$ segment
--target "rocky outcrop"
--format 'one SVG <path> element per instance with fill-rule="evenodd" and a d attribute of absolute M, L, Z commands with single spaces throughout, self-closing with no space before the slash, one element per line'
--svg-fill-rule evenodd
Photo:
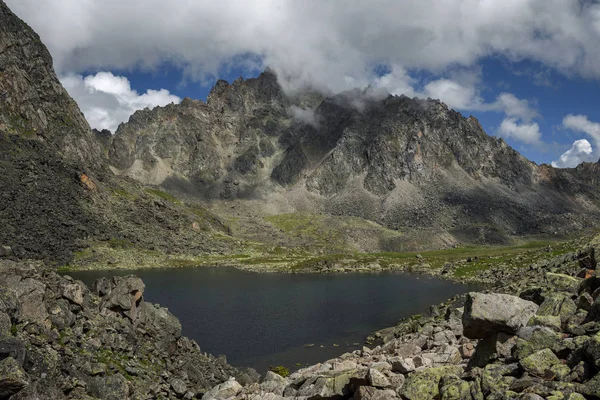
<path fill-rule="evenodd" d="M 97 148 L 97 143 L 86 120 L 76 104 L 60 83 L 54 71 L 50 54 L 36 33 L 26 24 L 10 11 L 4 2 L 0 0 L 0 132 L 18 135 L 26 139 L 42 141 L 67 158 L 85 165 L 91 168 L 100 169 L 104 168 L 104 160 Z"/>
<path fill-rule="evenodd" d="M 226 364 L 223 360 L 203 353 L 195 342 L 181 335 L 181 324 L 167 309 L 145 302 L 143 298 L 144 285 L 139 279 L 131 276 L 97 281 L 91 289 L 67 276 L 61 276 L 35 263 L 18 263 L 0 260 L 0 399 L 79 399 L 88 398 L 109 399 L 160 398 L 169 399 L 198 397 L 216 385 L 235 377 L 246 384 L 256 373 L 243 373 Z"/>

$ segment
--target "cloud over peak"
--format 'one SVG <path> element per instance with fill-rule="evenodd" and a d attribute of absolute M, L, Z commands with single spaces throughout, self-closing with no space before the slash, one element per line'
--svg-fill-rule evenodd
<path fill-rule="evenodd" d="M 282 0 L 260 0 L 249 2 L 240 0 L 200 1 L 175 0 L 167 2 L 160 0 L 61 0 L 42 2 L 35 0 L 6 0 L 13 10 L 36 29 L 50 48 L 60 73 L 102 69 L 155 68 L 165 61 L 180 66 L 192 80 L 218 74 L 220 68 L 239 59 L 239 55 L 252 54 L 262 61 L 258 68 L 269 66 L 296 85 L 304 81 L 336 91 L 365 86 L 378 77 L 373 71 L 374 65 L 400 66 L 407 69 L 422 69 L 438 73 L 454 66 L 471 66 L 482 58 L 493 54 L 513 59 L 530 59 L 565 73 L 598 78 L 600 73 L 600 3 L 571 0 L 450 0 L 441 2 L 434 0 L 405 1 L 385 0 L 360 1 Z"/>
<path fill-rule="evenodd" d="M 141 95 L 131 88 L 129 80 L 124 77 L 116 76 L 109 72 L 98 72 L 97 74 L 84 77 L 81 75 L 71 74 L 61 77 L 61 82 L 77 102 L 87 120 L 93 128 L 102 129 L 108 129 L 114 132 L 120 123 L 126 121 L 136 110 L 148 107 L 162 106 L 172 103 L 178 103 L 182 100 L 165 89 L 157 90 L 149 90 Z"/>
<path fill-rule="evenodd" d="M 580 139 L 575 141 L 570 149 L 563 153 L 558 160 L 552 162 L 552 166 L 561 168 L 570 167 L 574 167 L 583 162 L 590 162 L 597 161 L 599 157 L 600 139 L 600 123 L 590 121 L 586 115 L 576 115 L 570 114 L 563 118 L 562 124 L 564 128 L 575 132 L 587 134 L 594 142 L 595 150 L 589 141 L 585 139 Z"/>

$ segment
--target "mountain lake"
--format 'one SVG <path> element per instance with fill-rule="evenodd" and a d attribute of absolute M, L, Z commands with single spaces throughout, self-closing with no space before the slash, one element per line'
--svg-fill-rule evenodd
<path fill-rule="evenodd" d="M 237 367 L 252 367 L 263 375 L 270 366 L 284 365 L 292 370 L 329 359 L 362 348 L 366 336 L 377 330 L 393 326 L 402 318 L 427 311 L 431 305 L 437 304 L 457 294 L 478 289 L 473 285 L 464 285 L 441 279 L 403 273 L 292 274 L 246 272 L 230 267 L 200 267 L 192 268 L 69 272 L 69 275 L 90 285 L 99 277 L 123 276 L 133 274 L 139 276 L 146 285 L 144 300 L 165 306 L 181 321 L 184 335 L 194 339 L 203 351 L 216 355 L 226 354 L 228 362 Z"/>

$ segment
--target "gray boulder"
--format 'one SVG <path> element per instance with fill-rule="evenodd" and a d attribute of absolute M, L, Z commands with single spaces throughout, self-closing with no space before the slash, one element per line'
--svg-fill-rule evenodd
<path fill-rule="evenodd" d="M 237 395 L 242 391 L 242 387 L 239 383 L 234 380 L 230 380 L 216 386 L 206 393 L 202 398 L 206 400 L 223 400 L 231 398 Z"/>
<path fill-rule="evenodd" d="M 463 327 L 465 336 L 472 339 L 482 339 L 498 332 L 505 332 L 511 334 L 515 334 L 519 328 L 525 326 L 529 320 L 538 310 L 538 306 L 534 303 L 515 296 L 500 294 L 490 294 L 476 293 L 472 292 L 467 295 L 463 317 Z"/>
<path fill-rule="evenodd" d="M 28 385 L 29 381 L 27 375 L 15 359 L 11 357 L 8 357 L 1 361 L 0 362 L 0 399 L 7 399 L 20 391 Z"/>
<path fill-rule="evenodd" d="M 180 321 L 171 313 L 165 308 L 155 306 L 149 303 L 142 303 L 140 309 L 138 322 L 154 339 L 154 345 L 162 352 L 172 352 L 174 349 L 174 345 L 181 336 L 182 332 L 182 327 Z"/>
<path fill-rule="evenodd" d="M 137 319 L 139 309 L 143 299 L 143 293 L 145 286 L 141 279 L 134 276 L 118 277 L 113 278 L 114 287 L 110 291 L 103 299 L 102 307 L 114 311 L 121 312 L 133 322 Z"/>
<path fill-rule="evenodd" d="M 117 400 L 128 399 L 129 391 L 128 383 L 125 377 L 119 373 L 116 374 L 108 377 L 95 378 L 97 379 L 90 381 L 90 391 L 92 395 L 104 400 Z"/>

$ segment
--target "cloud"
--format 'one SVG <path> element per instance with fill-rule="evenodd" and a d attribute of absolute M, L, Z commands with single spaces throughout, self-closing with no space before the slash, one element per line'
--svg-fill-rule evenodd
<path fill-rule="evenodd" d="M 579 132 L 585 133 L 592 137 L 598 145 L 600 142 L 600 123 L 593 122 L 589 120 L 587 116 L 583 115 L 577 115 L 569 114 L 563 118 L 563 126 L 568 129 Z"/>
<path fill-rule="evenodd" d="M 594 161 L 592 145 L 585 139 L 581 139 L 575 141 L 570 149 L 563 153 L 558 160 L 551 163 L 553 167 L 558 168 L 571 168 L 576 166 L 583 162 Z"/>
<path fill-rule="evenodd" d="M 451 108 L 461 110 L 472 110 L 482 108 L 483 100 L 479 96 L 474 86 L 469 86 L 463 85 L 455 81 L 447 79 L 440 79 L 427 83 L 424 88 L 424 93 L 427 97 L 431 97 L 436 99 L 440 99 L 446 103 Z"/>
<path fill-rule="evenodd" d="M 290 108 L 290 112 L 295 119 L 304 123 L 312 126 L 319 129 L 319 122 L 314 110 L 310 109 L 304 109 L 293 104 Z"/>
<path fill-rule="evenodd" d="M 562 168 L 565 167 L 573 167 L 582 162 L 588 162 L 597 161 L 599 157 L 598 150 L 600 147 L 600 123 L 590 121 L 586 115 L 577 115 L 569 114 L 563 118 L 562 124 L 564 128 L 577 132 L 584 133 L 590 136 L 594 142 L 595 151 L 589 141 L 585 139 L 576 140 L 571 148 L 561 155 L 559 160 L 551 162 L 553 166 Z"/>
<path fill-rule="evenodd" d="M 519 99 L 511 93 L 501 93 L 492 107 L 494 108 L 503 110 L 508 116 L 520 119 L 526 122 L 528 122 L 539 116 L 538 112 L 530 107 L 528 100 Z"/>
<path fill-rule="evenodd" d="M 116 76 L 109 72 L 98 72 L 97 74 L 84 77 L 82 75 L 70 74 L 62 77 L 61 81 L 71 96 L 75 99 L 91 126 L 97 129 L 108 129 L 114 132 L 120 123 L 126 121 L 134 111 L 148 107 L 162 106 L 172 103 L 178 103 L 182 100 L 165 89 L 157 90 L 149 90 L 141 95 L 132 89 L 128 78 Z"/>
<path fill-rule="evenodd" d="M 374 71 L 379 65 L 410 71 L 415 69 L 429 71 L 438 76 L 451 67 L 471 67 L 485 57 L 493 55 L 513 60 L 528 59 L 565 74 L 600 79 L 600 4 L 592 1 L 560 0 L 431 0 L 409 1 L 383 0 L 362 1 L 224 0 L 220 1 L 156 0 L 58 0 L 50 1 L 28 0 L 6 0 L 11 8 L 35 29 L 50 49 L 60 74 L 77 73 L 93 70 L 156 68 L 166 62 L 182 68 L 189 79 L 201 80 L 217 76 L 222 69 L 249 59 L 260 60 L 247 68 L 274 68 L 288 88 L 310 83 L 313 87 L 339 91 L 374 83 L 378 76 Z M 444 93 L 457 104 L 465 104 L 464 84 L 454 78 L 463 88 L 457 87 L 451 82 L 439 81 L 428 88 L 433 93 Z M 389 90 L 402 88 L 402 77 L 390 81 Z"/>
<path fill-rule="evenodd" d="M 537 123 L 519 123 L 516 118 L 506 117 L 502 122 L 499 128 L 499 134 L 504 137 L 511 138 L 529 144 L 541 144 L 541 136 L 542 136 Z"/>

